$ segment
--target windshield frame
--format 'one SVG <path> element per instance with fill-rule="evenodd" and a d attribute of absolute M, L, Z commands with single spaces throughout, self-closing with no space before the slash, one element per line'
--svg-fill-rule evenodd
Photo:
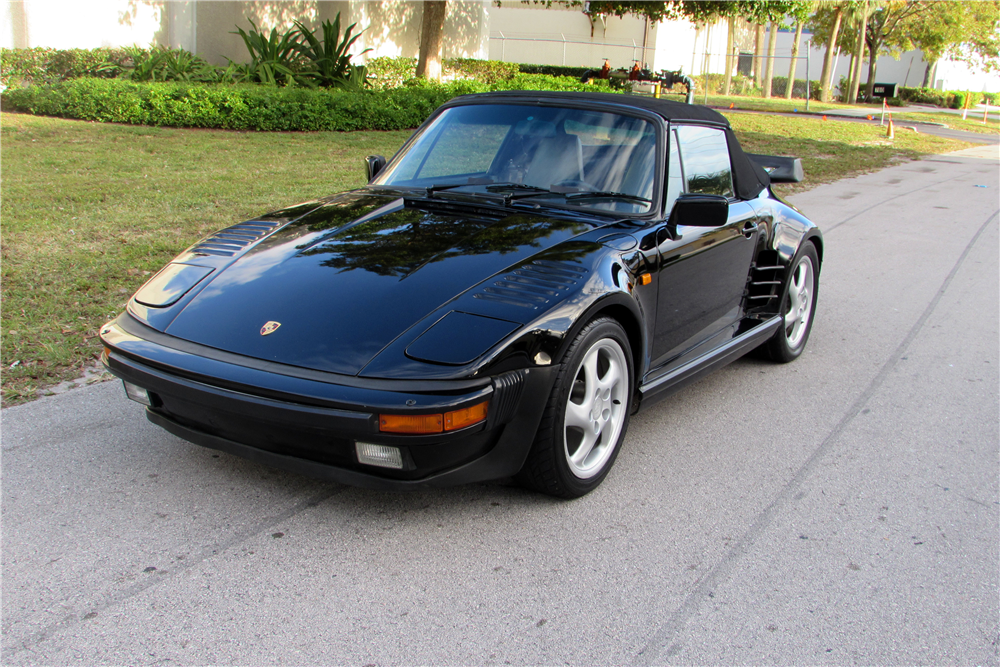
<path fill-rule="evenodd" d="M 400 191 L 426 192 L 424 187 L 381 183 L 382 177 L 390 174 L 402 158 L 423 134 L 431 128 L 440 115 L 453 108 L 477 105 L 506 106 L 530 106 L 575 109 L 633 117 L 650 123 L 655 134 L 656 146 L 654 163 L 653 190 L 649 210 L 641 213 L 628 213 L 585 206 L 557 197 L 535 197 L 513 201 L 510 205 L 534 208 L 552 208 L 619 219 L 656 220 L 663 218 L 662 207 L 664 198 L 668 122 L 662 117 L 654 112 L 628 105 L 627 103 L 599 102 L 583 99 L 574 99 L 570 96 L 558 98 L 540 98 L 529 95 L 505 95 L 501 98 L 487 94 L 458 97 L 443 104 L 420 125 L 367 186 L 375 189 L 384 188 Z M 468 193 L 475 196 L 481 193 Z"/>

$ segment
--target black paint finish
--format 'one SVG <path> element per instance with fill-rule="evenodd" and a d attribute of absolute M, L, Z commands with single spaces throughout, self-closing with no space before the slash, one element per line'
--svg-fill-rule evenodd
<path fill-rule="evenodd" d="M 108 370 L 152 393 L 149 419 L 188 440 L 323 478 L 382 488 L 461 483 L 515 474 L 524 461 L 567 346 L 587 323 L 599 315 L 617 319 L 629 336 L 635 371 L 635 410 L 751 349 L 779 327 L 779 301 L 759 286 L 780 282 L 774 293 L 781 295 L 790 262 L 803 243 L 814 243 L 822 259 L 822 238 L 816 226 L 765 188 L 751 198 L 701 202 L 720 224 L 692 220 L 697 204 L 673 219 L 660 198 L 649 212 L 633 218 L 605 206 L 589 210 L 559 197 L 517 198 L 481 189 L 369 187 L 283 209 L 224 230 L 182 253 L 129 301 L 128 312 L 102 328 Z M 489 420 L 454 433 L 414 436 L 378 433 L 378 412 L 428 414 L 470 406 L 489 400 Z M 522 93 L 502 100 L 620 112 L 626 97 L 584 96 Z M 402 472 L 359 465 L 353 455 L 355 440 L 402 447 L 409 467 Z M 653 122 L 663 151 L 671 118 L 647 104 L 632 111 Z M 656 159 L 658 184 L 667 183 L 666 157 Z M 489 95 L 447 104 L 489 104 Z M 281 325 L 264 336 L 262 327 L 271 321 Z M 701 122 L 720 128 L 714 115 Z"/>

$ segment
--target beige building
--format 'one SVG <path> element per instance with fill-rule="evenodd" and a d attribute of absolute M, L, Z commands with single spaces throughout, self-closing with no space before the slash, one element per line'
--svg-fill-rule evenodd
<path fill-rule="evenodd" d="M 298 19 L 313 27 L 341 13 L 343 27 L 353 22 L 365 31 L 354 46 L 354 54 L 372 49 L 358 61 L 380 56 L 417 56 L 423 4 L 415 1 L 317 0 L 3 0 L 0 30 L 0 46 L 72 48 L 156 44 L 185 48 L 216 64 L 247 61 L 248 55 L 235 26 L 249 29 L 251 20 L 262 29 L 287 29 Z M 681 70 L 696 77 L 705 73 L 722 73 L 725 68 L 727 24 L 696 26 L 685 20 L 656 24 L 637 17 L 590 17 L 578 7 L 544 6 L 512 0 L 449 0 L 444 35 L 443 56 L 506 60 L 510 62 L 597 67 L 607 58 L 613 67 L 628 67 L 637 60 L 654 70 Z M 900 59 L 879 58 L 877 81 L 920 86 L 926 66 L 919 50 L 903 54 Z M 963 66 L 945 63 L 939 67 L 935 87 L 994 90 L 1000 87 L 1000 78 L 971 73 Z M 787 76 L 794 32 L 780 31 L 774 74 Z M 819 78 L 824 49 L 810 48 L 810 79 Z M 744 27 L 738 32 L 737 47 L 744 52 L 753 51 L 753 32 Z M 850 56 L 837 57 L 833 83 L 847 74 Z M 805 33 L 795 77 L 806 77 Z"/>

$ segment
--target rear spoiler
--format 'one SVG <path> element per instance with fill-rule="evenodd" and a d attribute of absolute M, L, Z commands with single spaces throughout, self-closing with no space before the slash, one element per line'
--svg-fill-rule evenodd
<path fill-rule="evenodd" d="M 754 154 L 746 153 L 747 157 L 766 171 L 770 178 L 771 182 L 781 183 L 800 182 L 804 179 L 804 172 L 800 158 Z"/>

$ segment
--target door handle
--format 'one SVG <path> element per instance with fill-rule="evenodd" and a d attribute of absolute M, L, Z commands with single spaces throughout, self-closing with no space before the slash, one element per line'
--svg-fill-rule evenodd
<path fill-rule="evenodd" d="M 758 230 L 758 225 L 756 221 L 749 221 L 744 224 L 742 232 L 744 236 L 748 239 L 752 237 L 754 233 Z"/>

